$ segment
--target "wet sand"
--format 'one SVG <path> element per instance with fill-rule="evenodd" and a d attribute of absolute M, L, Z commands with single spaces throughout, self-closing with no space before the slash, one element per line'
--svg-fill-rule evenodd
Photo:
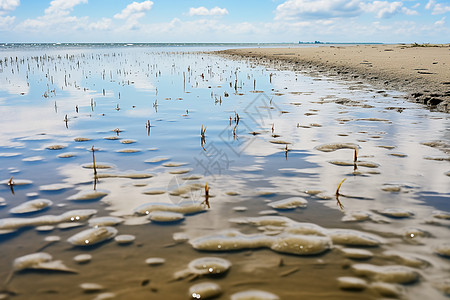
<path fill-rule="evenodd" d="M 116 46 L 71 48 L 42 45 L 36 50 L 21 45 L 5 53 L 0 73 L 0 138 L 0 299 L 175 299 L 249 299 L 248 293 L 257 290 L 261 299 L 379 299 L 386 297 L 401 299 L 448 299 L 450 259 L 450 211 L 448 114 L 423 110 L 423 106 L 404 100 L 401 92 L 387 90 L 381 93 L 372 85 L 313 70 L 298 72 L 274 69 L 282 64 L 260 65 L 255 60 L 226 58 L 195 51 L 180 52 L 180 48 L 166 49 Z M 190 292 L 200 284 L 218 286 L 222 291 L 210 296 L 218 289 Z"/>
<path fill-rule="evenodd" d="M 258 60 L 264 60 L 293 63 L 296 69 L 303 70 L 307 68 L 319 68 L 319 70 L 350 77 L 352 79 L 368 81 L 384 89 L 392 89 L 406 92 L 409 100 L 427 105 L 430 108 L 445 112 L 450 112 L 450 45 L 444 45 L 425 47 L 414 47 L 410 45 L 356 45 L 354 46 L 332 46 L 289 48 L 267 48 L 235 49 L 225 50 L 220 53 L 236 56 L 248 57 Z"/>

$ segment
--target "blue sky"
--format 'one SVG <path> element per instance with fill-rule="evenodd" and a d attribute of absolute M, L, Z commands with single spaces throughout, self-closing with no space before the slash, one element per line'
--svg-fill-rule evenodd
<path fill-rule="evenodd" d="M 150 1 L 104 0 L 0 0 L 0 42 L 291 42 L 306 41 L 359 42 L 412 43 L 450 43 L 450 0 L 387 0 L 383 1 L 363 0 L 194 0 L 156 0 Z"/>

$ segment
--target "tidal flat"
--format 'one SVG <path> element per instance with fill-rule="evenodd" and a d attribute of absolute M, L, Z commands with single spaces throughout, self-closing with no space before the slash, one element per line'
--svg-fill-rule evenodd
<path fill-rule="evenodd" d="M 450 292 L 449 272 L 450 268 L 450 119 L 447 113 L 429 111 L 419 104 L 407 102 L 400 91 L 379 89 L 366 82 L 306 70 L 282 69 L 248 59 L 231 59 L 198 49 L 119 46 L 22 48 L 18 46 L 0 51 L 0 284 L 0 299 L 380 299 L 385 297 L 403 299 L 448 299 Z"/>

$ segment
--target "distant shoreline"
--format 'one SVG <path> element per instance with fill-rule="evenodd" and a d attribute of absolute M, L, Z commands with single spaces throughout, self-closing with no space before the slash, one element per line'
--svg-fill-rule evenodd
<path fill-rule="evenodd" d="M 321 47 L 265 48 L 232 49 L 215 52 L 236 58 L 249 58 L 262 63 L 284 64 L 296 70 L 318 69 L 322 72 L 331 72 L 355 80 L 365 80 L 383 88 L 402 91 L 407 93 L 407 98 L 411 101 L 424 104 L 431 109 L 450 113 L 450 45 L 415 45 L 372 44 L 344 46 L 321 44 Z"/>

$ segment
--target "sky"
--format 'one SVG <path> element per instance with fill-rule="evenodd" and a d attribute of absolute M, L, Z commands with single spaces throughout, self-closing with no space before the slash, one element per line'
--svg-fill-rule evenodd
<path fill-rule="evenodd" d="M 272 43 L 309 41 L 340 42 L 425 43 L 450 43 L 450 0 L 399 0 L 395 1 L 351 0 L 155 0 L 134 1 L 118 0 L 0 0 L 0 43 L 29 42 L 65 43 L 96 42 L 105 43 L 116 42 L 131 43 L 146 42 L 150 43 L 185 42 L 196 43 L 245 42 Z"/>

